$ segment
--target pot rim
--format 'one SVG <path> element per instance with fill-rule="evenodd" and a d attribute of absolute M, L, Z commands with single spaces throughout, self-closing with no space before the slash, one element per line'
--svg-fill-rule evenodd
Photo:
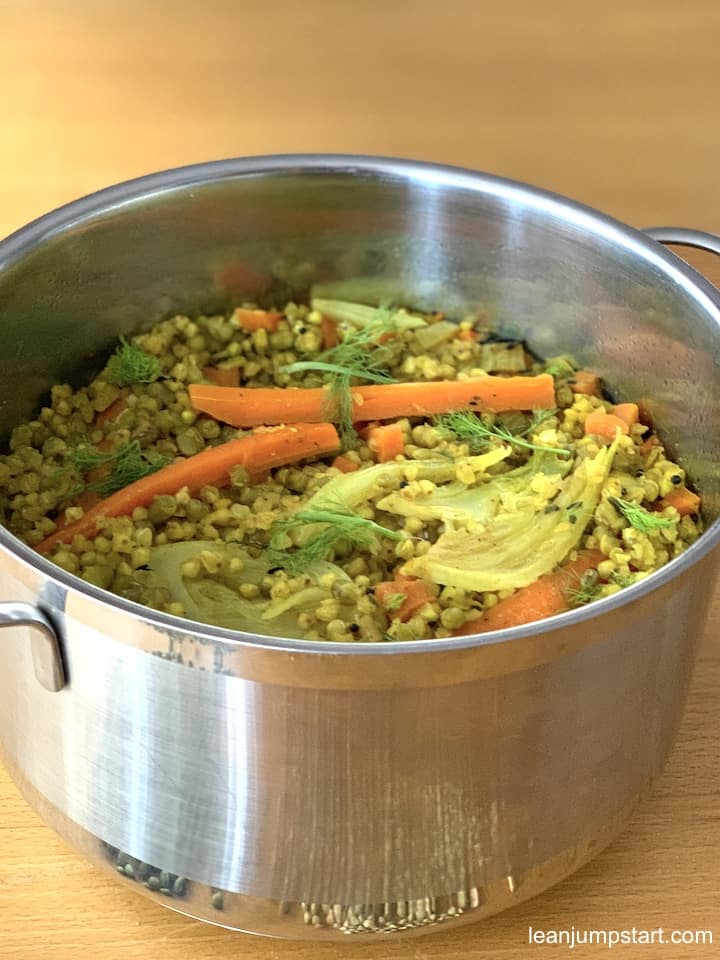
<path fill-rule="evenodd" d="M 684 261 L 642 232 L 592 208 L 556 193 L 513 180 L 457 166 L 389 157 L 346 154 L 275 154 L 214 160 L 178 167 L 124 181 L 77 199 L 37 218 L 0 241 L 0 271 L 7 269 L 30 251 L 80 223 L 106 216 L 116 209 L 160 195 L 227 180 L 258 176 L 329 174 L 426 183 L 474 191 L 508 200 L 519 199 L 534 210 L 557 213 L 566 221 L 604 237 L 659 268 L 670 279 L 684 288 L 720 327 L 720 291 Z M 94 586 L 62 570 L 0 526 L 0 546 L 51 582 L 113 607 L 160 630 L 180 631 L 189 636 L 223 641 L 238 647 L 255 647 L 304 654 L 380 656 L 451 651 L 510 642 L 572 626 L 602 616 L 660 588 L 687 571 L 720 544 L 720 522 L 719 518 L 683 553 L 640 582 L 595 603 L 528 624 L 484 633 L 452 638 L 355 644 L 271 637 L 220 628 L 160 612 Z"/>

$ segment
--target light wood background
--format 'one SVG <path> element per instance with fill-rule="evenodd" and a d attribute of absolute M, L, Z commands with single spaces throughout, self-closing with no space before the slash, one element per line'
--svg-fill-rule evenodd
<path fill-rule="evenodd" d="M 602 3 L 460 0 L 208 0 L 185 4 L 153 0 L 0 0 L 0 236 L 55 206 L 121 179 L 184 163 L 233 155 L 304 151 L 339 151 L 396 155 L 456 163 L 530 181 L 580 199 L 638 226 L 664 222 L 720 231 L 720 111 L 717 88 L 720 41 L 720 4 L 715 0 L 606 0 Z M 714 947 L 616 947 L 612 955 L 642 959 L 715 956 L 720 942 L 720 762 L 720 656 L 715 639 L 720 622 L 717 598 L 679 740 L 664 778 L 621 838 L 592 864 L 547 894 L 472 929 L 435 933 L 425 939 L 363 946 L 357 940 L 322 947 L 253 939 L 206 926 L 162 910 L 108 879 L 71 852 L 24 804 L 6 775 L 0 771 L 0 957 L 15 960 L 75 960 L 87 956 L 104 960 L 254 958 L 260 960 L 356 957 L 425 960 L 569 956 L 566 947 L 527 946 L 528 927 L 713 929 Z M 606 948 L 576 947 L 578 958 L 606 956 Z M 710 271 L 710 257 L 695 260 Z"/>

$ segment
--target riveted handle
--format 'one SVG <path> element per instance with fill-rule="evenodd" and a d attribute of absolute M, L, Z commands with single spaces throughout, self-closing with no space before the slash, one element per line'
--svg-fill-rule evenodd
<path fill-rule="evenodd" d="M 1 602 L 0 607 L 0 627 L 27 626 L 31 628 L 31 649 L 34 668 L 37 679 L 46 690 L 56 692 L 62 690 L 66 683 L 66 675 L 62 657 L 60 643 L 55 629 L 49 618 L 41 611 L 30 603 L 18 602 Z"/>
<path fill-rule="evenodd" d="M 689 246 L 709 252 L 720 255 L 720 236 L 709 232 L 677 227 L 660 227 L 645 228 L 644 232 L 653 239 L 664 244 Z"/>

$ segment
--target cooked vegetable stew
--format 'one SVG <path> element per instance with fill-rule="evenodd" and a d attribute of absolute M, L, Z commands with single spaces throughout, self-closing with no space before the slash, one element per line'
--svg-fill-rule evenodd
<path fill-rule="evenodd" d="M 176 317 L 120 344 L 102 372 L 85 388 L 57 385 L 35 420 L 14 428 L 8 454 L 0 458 L 0 516 L 8 528 L 61 567 L 95 585 L 168 613 L 219 626 L 274 636 L 358 642 L 440 638 L 515 626 L 600 599 L 639 581 L 683 551 L 701 533 L 700 500 L 631 401 L 614 405 L 603 393 L 599 377 L 562 356 L 539 362 L 522 344 L 496 340 L 480 316 L 452 324 L 441 315 L 315 299 L 308 305 L 267 312 L 245 304 L 228 316 Z"/>

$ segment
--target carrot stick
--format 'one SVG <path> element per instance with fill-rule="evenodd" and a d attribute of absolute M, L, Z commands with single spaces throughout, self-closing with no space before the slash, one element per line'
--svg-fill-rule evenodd
<path fill-rule="evenodd" d="M 339 341 L 336 322 L 330 318 L 323 316 L 321 321 L 320 330 L 321 328 L 323 350 L 331 349 L 338 345 Z"/>
<path fill-rule="evenodd" d="M 587 370 L 578 370 L 569 381 L 569 385 L 574 393 L 597 396 L 601 397 L 601 379 L 599 375 Z"/>
<path fill-rule="evenodd" d="M 85 481 L 89 484 L 95 484 L 110 474 L 111 468 L 109 463 L 103 463 L 89 470 L 85 474 Z M 85 511 L 101 499 L 97 493 L 90 491 L 84 491 L 77 498 L 73 499 L 71 505 L 76 506 L 82 506 Z M 104 437 L 95 445 L 97 450 L 104 453 L 112 450 L 115 445 L 116 437 L 111 433 Z"/>
<path fill-rule="evenodd" d="M 97 413 L 94 426 L 98 429 L 103 429 L 109 423 L 117 419 L 122 412 L 127 408 L 127 397 L 121 396 L 114 401 L 104 410 Z"/>
<path fill-rule="evenodd" d="M 687 516 L 699 513 L 701 502 L 701 498 L 695 493 L 685 487 L 678 487 L 670 491 L 661 501 L 661 506 L 666 507 L 670 506 L 674 507 L 680 516 Z"/>
<path fill-rule="evenodd" d="M 343 473 L 347 473 L 354 472 L 361 468 L 360 466 L 356 461 L 345 455 L 338 455 L 332 462 L 331 466 L 339 470 Z"/>
<path fill-rule="evenodd" d="M 613 411 L 614 415 L 622 419 L 631 427 L 639 422 L 639 408 L 637 404 L 633 403 L 622 403 L 616 405 Z"/>
<path fill-rule="evenodd" d="M 595 569 L 606 557 L 600 550 L 588 550 L 579 553 L 576 560 L 567 562 L 556 570 L 541 577 L 527 586 L 518 590 L 479 617 L 467 622 L 453 634 L 459 636 L 507 628 L 546 618 L 567 610 L 571 606 L 567 593 L 578 586 L 580 577 L 588 570 Z"/>
<path fill-rule="evenodd" d="M 369 432 L 368 443 L 370 449 L 375 455 L 377 461 L 382 463 L 394 460 L 396 456 L 402 454 L 404 450 L 404 438 L 401 426 L 398 422 L 374 426 Z"/>
<path fill-rule="evenodd" d="M 511 377 L 487 376 L 471 380 L 400 383 L 351 387 L 354 421 L 384 420 L 407 416 L 428 416 L 466 409 L 489 412 L 554 408 L 556 404 L 553 379 L 548 373 L 535 376 L 519 376 Z M 326 419 L 326 388 L 223 388 L 201 384 L 190 384 L 189 390 L 192 406 L 197 411 L 206 413 L 223 422 L 240 427 L 281 424 L 294 421 L 319 422 Z"/>
<path fill-rule="evenodd" d="M 84 491 L 71 501 L 70 506 L 81 506 L 85 512 L 94 507 L 101 499 L 99 494 L 89 491 Z M 67 528 L 70 524 L 76 522 L 66 520 L 65 511 L 63 511 L 56 520 L 56 528 L 55 535 L 59 531 Z"/>
<path fill-rule="evenodd" d="M 101 499 L 100 495 L 92 491 L 86 490 L 79 494 L 77 498 L 73 502 L 73 506 L 81 506 L 86 511 L 94 507 Z"/>
<path fill-rule="evenodd" d="M 205 485 L 225 483 L 233 466 L 244 466 L 253 474 L 307 458 L 334 453 L 341 446 L 334 425 L 328 423 L 310 424 L 299 423 L 280 430 L 258 433 L 226 442 L 218 446 L 209 448 L 194 456 L 173 463 L 129 485 L 106 498 L 90 509 L 77 521 L 45 538 L 36 548 L 41 553 L 47 553 L 59 542 L 70 543 L 77 534 L 91 539 L 99 532 L 97 524 L 98 519 L 128 515 L 136 508 L 149 506 L 157 495 L 172 494 L 187 486 L 192 494 Z"/>
<path fill-rule="evenodd" d="M 215 385 L 225 387 L 238 387 L 240 384 L 240 371 L 238 367 L 221 368 L 219 367 L 208 366 L 203 368 L 202 372 L 204 377 Z"/>
<path fill-rule="evenodd" d="M 622 434 L 629 434 L 629 427 L 627 421 L 614 414 L 606 413 L 600 410 L 597 410 L 590 413 L 587 417 L 584 425 L 585 435 L 596 435 L 607 439 L 614 440 L 619 429 Z"/>
<path fill-rule="evenodd" d="M 377 584 L 374 589 L 374 595 L 379 605 L 386 607 L 393 597 L 400 594 L 404 596 L 402 603 L 394 609 L 388 609 L 387 612 L 390 619 L 398 619 L 405 623 L 427 603 L 432 601 L 434 597 L 427 582 L 421 579 L 406 577 L 400 575 L 393 581 L 386 581 Z"/>
<path fill-rule="evenodd" d="M 236 308 L 231 319 L 236 325 L 249 332 L 251 332 L 263 329 L 269 332 L 276 332 L 283 316 L 281 313 L 256 309 Z"/>
<path fill-rule="evenodd" d="M 367 442 L 373 430 L 382 424 L 377 420 L 361 423 L 356 429 L 358 436 L 363 440 Z"/>

